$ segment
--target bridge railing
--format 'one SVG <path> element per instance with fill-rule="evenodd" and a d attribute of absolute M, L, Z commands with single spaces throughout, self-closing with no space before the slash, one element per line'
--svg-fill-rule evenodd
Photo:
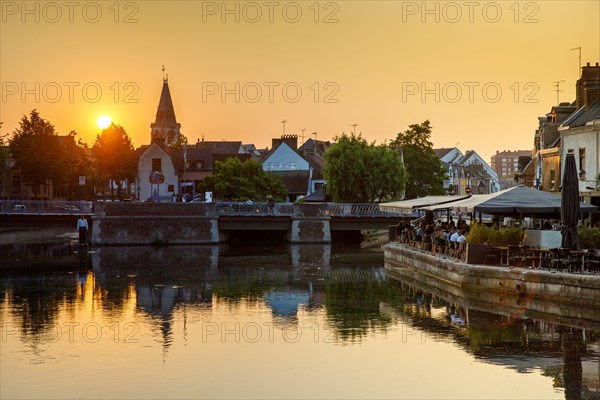
<path fill-rule="evenodd" d="M 292 203 L 274 203 L 271 209 L 268 203 L 264 202 L 241 203 L 235 202 L 216 202 L 216 208 L 219 215 L 236 216 L 264 215 L 293 216 L 295 207 L 299 206 Z M 380 210 L 378 203 L 323 203 L 322 215 L 336 217 L 386 217 L 402 215 L 398 213 Z"/>
<path fill-rule="evenodd" d="M 266 215 L 289 216 L 293 215 L 294 209 L 294 203 L 274 203 L 270 206 L 268 202 L 254 202 L 250 203 L 244 202 L 245 203 L 233 202 L 215 202 L 216 209 L 219 215 L 235 216 L 246 215 L 248 216 L 253 215 Z"/>
<path fill-rule="evenodd" d="M 65 214 L 69 215 L 88 214 L 93 214 L 93 202 L 85 201 L 58 201 L 6 200 L 1 200 L 0 205 L 0 214 L 18 214 L 41 215 Z M 296 212 L 295 207 L 302 207 L 302 205 L 291 203 L 272 203 L 271 205 L 267 202 L 216 202 L 215 207 L 218 214 L 228 216 L 264 216 L 268 215 L 283 216 L 292 216 Z M 322 203 L 322 215 L 333 217 L 391 217 L 404 215 L 399 213 L 380 210 L 378 203 Z"/>
<path fill-rule="evenodd" d="M 59 215 L 64 214 L 68 215 L 91 214 L 93 211 L 93 202 L 87 201 L 72 201 L 50 200 L 2 200 L 0 203 L 0 214 L 13 215 L 11 214 L 20 215 L 26 214 L 29 215 Z"/>
<path fill-rule="evenodd" d="M 324 211 L 326 215 L 340 217 L 366 217 L 370 216 L 377 217 L 383 217 L 398 216 L 402 215 L 401 213 L 384 211 L 381 210 L 378 203 L 325 203 L 326 206 Z"/>

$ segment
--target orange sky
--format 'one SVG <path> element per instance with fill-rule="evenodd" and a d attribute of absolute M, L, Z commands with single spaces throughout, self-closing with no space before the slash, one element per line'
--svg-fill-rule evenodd
<path fill-rule="evenodd" d="M 103 113 L 125 128 L 136 147 L 148 143 L 162 84 L 162 64 L 166 67 L 177 118 L 191 143 L 204 136 L 206 140 L 239 140 L 265 148 L 282 133 L 282 120 L 287 120 L 285 132 L 314 137 L 325 140 L 352 130 L 351 123 L 370 141 L 390 141 L 410 124 L 431 120 L 434 147 L 459 147 L 463 152 L 472 148 L 488 161 L 496 150 L 531 149 L 538 116 L 547 113 L 557 99 L 553 81 L 561 81 L 560 101 L 573 101 L 579 54 L 571 48 L 582 47 L 582 63 L 600 61 L 600 1 L 547 1 L 419 2 L 405 1 L 260 2 L 167 1 L 29 2 L 1 1 L 0 39 L 0 121 L 4 122 L 2 134 L 13 132 L 22 116 L 35 108 L 63 134 L 75 129 L 85 142 L 92 144 L 99 129 L 94 121 Z"/>

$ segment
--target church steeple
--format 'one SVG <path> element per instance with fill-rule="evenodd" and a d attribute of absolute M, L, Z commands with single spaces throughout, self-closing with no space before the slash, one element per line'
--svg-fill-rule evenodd
<path fill-rule="evenodd" d="M 181 125 L 176 120 L 173 104 L 168 84 L 168 75 L 165 76 L 165 70 L 163 65 L 163 85 L 156 115 L 155 122 L 151 124 L 151 141 L 161 143 L 167 145 L 171 145 L 177 142 L 179 138 Z"/>

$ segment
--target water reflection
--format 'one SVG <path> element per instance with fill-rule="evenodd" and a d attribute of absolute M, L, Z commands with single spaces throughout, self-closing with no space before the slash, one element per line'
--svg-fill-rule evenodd
<path fill-rule="evenodd" d="M 554 387 L 565 389 L 564 394 L 566 399 L 587 399 L 600 397 L 600 331 L 596 330 L 600 315 L 595 311 L 596 320 L 574 320 L 570 317 L 565 319 L 566 325 L 551 323 L 558 319 L 553 313 L 546 314 L 547 320 L 527 318 L 527 311 L 519 306 L 517 312 L 511 309 L 507 313 L 505 305 L 498 307 L 497 313 L 490 311 L 490 303 L 473 301 L 460 296 L 461 290 L 448 283 L 447 291 L 442 290 L 439 285 L 434 289 L 426 283 L 413 280 L 403 281 L 397 278 L 404 291 L 413 301 L 404 305 L 401 312 L 405 315 L 410 315 L 413 326 L 433 334 L 437 339 L 442 338 L 449 339 L 485 362 L 496 364 L 525 373 L 541 369 L 544 375 L 552 378 Z M 567 309 L 567 314 L 571 315 L 573 311 Z"/>
<path fill-rule="evenodd" d="M 208 397 L 404 397 L 408 398 L 489 397 L 492 384 L 495 396 L 506 398 L 600 398 L 600 330 L 589 312 L 565 309 L 564 321 L 550 313 L 532 312 L 514 299 L 485 299 L 466 296 L 455 288 L 430 287 L 426 282 L 392 280 L 385 274 L 381 252 L 341 249 L 320 245 L 247 248 L 220 246 L 175 247 L 116 247 L 81 250 L 66 242 L 63 250 L 30 259 L 31 272 L 16 272 L 9 264 L 18 261 L 12 256 L 1 261 L 9 272 L 0 276 L 0 318 L 2 330 L 0 397 L 198 397 L 199 390 Z M 471 382 L 453 386 L 463 373 L 471 377 Z M 26 379 L 32 372 L 39 377 L 34 385 Z M 331 384 L 345 381 L 332 391 Z M 83 377 L 72 384 L 73 376 Z"/>

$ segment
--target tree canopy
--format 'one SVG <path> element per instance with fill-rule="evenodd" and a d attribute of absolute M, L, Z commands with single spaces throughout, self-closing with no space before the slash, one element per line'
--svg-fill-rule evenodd
<path fill-rule="evenodd" d="M 377 146 L 373 143 L 369 144 L 361 135 L 343 135 L 335 138 L 336 143 L 329 148 L 324 154 L 325 162 L 323 173 L 327 181 L 327 191 L 336 202 L 361 202 L 388 201 L 400 198 L 405 188 L 406 176 L 399 153 L 383 145 Z"/>
<path fill-rule="evenodd" d="M 61 170 L 62 164 L 56 161 L 64 158 L 61 152 L 61 147 L 53 125 L 49 122 L 41 117 L 35 109 L 31 111 L 29 118 L 24 115 L 21 120 L 18 128 L 16 128 L 10 140 L 10 152 L 15 163 L 15 167 L 20 170 L 22 181 L 31 187 L 36 197 L 40 186 L 48 184 L 51 180 L 58 180 L 63 171 Z"/>
<path fill-rule="evenodd" d="M 409 125 L 409 129 L 396 135 L 398 136 L 389 144 L 392 146 L 400 146 L 403 153 L 404 163 L 408 173 L 408 178 L 405 197 L 408 199 L 430 195 L 441 195 L 446 194 L 446 189 L 442 186 L 446 175 L 446 171 L 443 167 L 441 162 L 435 154 L 433 150 L 433 143 L 430 141 L 432 128 L 428 119 L 422 123 Z"/>
<path fill-rule="evenodd" d="M 222 162 L 217 162 L 215 168 L 215 173 L 211 176 L 206 177 L 198 186 L 198 190 L 202 192 L 211 191 L 216 199 L 226 199 L 234 201 L 266 201 L 267 196 L 271 195 L 276 200 L 280 201 L 285 199 L 287 195 L 287 190 L 280 179 L 267 172 L 264 171 L 260 163 L 252 159 L 241 162 L 238 158 L 232 157 Z"/>
<path fill-rule="evenodd" d="M 92 149 L 93 154 L 96 158 L 97 169 L 102 178 L 110 179 L 116 183 L 118 196 L 122 201 L 122 184 L 127 180 L 131 181 L 135 179 L 137 168 L 137 161 L 132 143 L 123 127 L 112 124 L 104 130 L 97 137 Z M 112 184 L 111 186 L 111 198 L 113 197 Z"/>

